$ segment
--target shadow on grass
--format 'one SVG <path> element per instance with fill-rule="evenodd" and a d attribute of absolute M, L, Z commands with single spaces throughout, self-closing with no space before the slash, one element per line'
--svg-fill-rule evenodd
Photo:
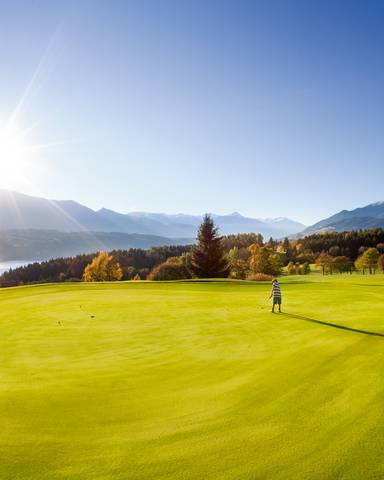
<path fill-rule="evenodd" d="M 384 333 L 374 332 L 345 326 L 331 323 L 314 319 L 300 315 L 282 312 L 281 315 L 301 320 L 326 326 L 344 330 L 366 335 L 381 337 L 384 337 Z"/>

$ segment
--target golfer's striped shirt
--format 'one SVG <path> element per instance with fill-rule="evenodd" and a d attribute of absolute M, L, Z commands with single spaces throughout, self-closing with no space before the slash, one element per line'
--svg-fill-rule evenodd
<path fill-rule="evenodd" d="M 272 287 L 273 295 L 274 297 L 278 297 L 281 298 L 281 292 L 279 284 L 276 282 L 274 282 Z"/>

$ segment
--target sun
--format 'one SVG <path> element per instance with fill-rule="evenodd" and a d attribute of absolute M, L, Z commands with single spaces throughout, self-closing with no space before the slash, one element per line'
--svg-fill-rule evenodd
<path fill-rule="evenodd" d="M 0 188 L 12 188 L 24 182 L 28 179 L 28 175 L 32 165 L 33 157 L 33 148 L 28 143 L 26 136 L 26 132 L 13 128 L 8 128 L 0 128 Z"/>

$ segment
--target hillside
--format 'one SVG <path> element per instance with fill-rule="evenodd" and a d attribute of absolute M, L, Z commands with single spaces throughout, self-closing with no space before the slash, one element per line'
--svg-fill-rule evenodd
<path fill-rule="evenodd" d="M 375 228 L 384 228 L 384 202 L 379 202 L 351 210 L 343 210 L 327 218 L 322 220 L 307 228 L 300 235 L 305 235 L 318 232 L 322 230 L 333 230 L 340 231 L 364 229 Z"/>
<path fill-rule="evenodd" d="M 52 258 L 73 256 L 78 254 L 87 253 L 92 253 L 101 250 L 140 248 L 144 249 L 156 246 L 170 245 L 177 244 L 182 245 L 194 243 L 194 239 L 179 238 L 173 239 L 153 235 L 100 232 L 65 232 L 53 230 L 8 230 L 6 231 L 0 231 L 0 261 L 21 260 L 46 260 Z"/>

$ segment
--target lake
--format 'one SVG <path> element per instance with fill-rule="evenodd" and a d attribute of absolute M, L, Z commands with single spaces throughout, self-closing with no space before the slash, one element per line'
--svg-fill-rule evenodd
<path fill-rule="evenodd" d="M 1 274 L 10 269 L 14 269 L 18 267 L 28 265 L 28 264 L 36 262 L 35 260 L 14 260 L 12 261 L 0 261 L 0 274 Z"/>

